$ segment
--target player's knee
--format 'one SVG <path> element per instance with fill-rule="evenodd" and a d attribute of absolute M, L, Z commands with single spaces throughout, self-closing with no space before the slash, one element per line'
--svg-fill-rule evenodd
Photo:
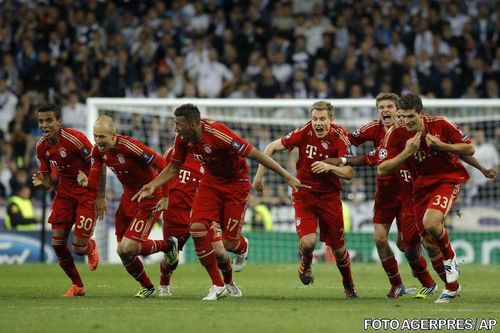
<path fill-rule="evenodd" d="M 333 249 L 333 253 L 334 255 L 337 260 L 343 258 L 345 256 L 347 249 L 345 246 L 341 246 L 343 247 Z"/>
<path fill-rule="evenodd" d="M 375 233 L 374 236 L 374 240 L 377 247 L 378 248 L 384 248 L 388 246 L 388 239 L 386 234 L 382 233 Z"/>
<path fill-rule="evenodd" d="M 120 257 L 132 257 L 137 255 L 139 247 L 139 243 L 132 241 L 122 241 L 119 246 L 119 252 Z"/>
<path fill-rule="evenodd" d="M 88 239 L 84 239 L 76 237 L 74 237 L 72 241 L 72 248 L 74 253 L 78 255 L 84 255 L 86 251 L 87 247 Z"/>
<path fill-rule="evenodd" d="M 225 249 L 229 251 L 235 250 L 233 249 L 236 247 L 237 243 L 238 242 L 226 240 L 223 240 L 223 244 Z"/>

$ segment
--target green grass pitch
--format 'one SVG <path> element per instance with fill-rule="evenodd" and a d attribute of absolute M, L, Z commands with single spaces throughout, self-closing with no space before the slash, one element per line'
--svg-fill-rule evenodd
<path fill-rule="evenodd" d="M 389 287 L 381 267 L 376 264 L 353 264 L 353 273 L 360 295 L 358 300 L 344 300 L 339 274 L 334 264 L 315 264 L 313 268 L 315 283 L 311 286 L 303 286 L 296 275 L 297 265 L 259 264 L 249 263 L 245 271 L 235 274 L 235 280 L 244 293 L 241 299 L 226 298 L 213 302 L 204 302 L 200 299 L 206 295 L 210 284 L 208 277 L 199 264 L 181 265 L 175 274 L 172 283 L 173 298 L 133 299 L 133 295 L 139 286 L 120 265 L 101 265 L 96 272 L 89 272 L 85 265 L 78 266 L 87 288 L 87 296 L 70 299 L 64 299 L 59 296 L 69 287 L 69 281 L 57 265 L 40 265 L 0 266 L 0 332 L 135 332 L 146 333 L 194 332 L 198 333 L 213 332 L 259 333 L 270 332 L 363 332 L 363 318 L 500 318 L 500 266 L 463 265 L 460 280 L 463 287 L 462 297 L 449 304 L 433 304 L 435 297 L 425 300 L 417 300 L 408 296 L 395 300 L 384 299 Z M 401 265 L 402 275 L 408 287 L 417 285 L 417 281 L 411 275 L 407 266 Z M 156 284 L 158 279 L 158 266 L 150 265 L 146 268 Z M 439 281 L 440 290 L 444 285 Z"/>

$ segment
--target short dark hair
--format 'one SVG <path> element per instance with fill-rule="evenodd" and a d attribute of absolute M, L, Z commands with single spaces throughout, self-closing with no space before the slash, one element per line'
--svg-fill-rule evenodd
<path fill-rule="evenodd" d="M 190 123 L 195 122 L 199 122 L 201 118 L 199 108 L 198 110 L 197 106 L 191 103 L 187 103 L 180 106 L 175 109 L 174 114 L 177 117 L 183 117 Z"/>
<path fill-rule="evenodd" d="M 61 118 L 61 109 L 57 105 L 50 103 L 46 103 L 48 104 L 43 104 L 38 107 L 37 109 L 38 113 L 43 112 L 54 112 L 57 120 L 60 120 Z"/>
<path fill-rule="evenodd" d="M 421 113 L 423 110 L 423 106 L 422 99 L 418 95 L 411 93 L 407 93 L 409 94 L 403 95 L 400 99 L 399 104 L 399 108 L 402 110 L 414 110 L 418 113 Z"/>

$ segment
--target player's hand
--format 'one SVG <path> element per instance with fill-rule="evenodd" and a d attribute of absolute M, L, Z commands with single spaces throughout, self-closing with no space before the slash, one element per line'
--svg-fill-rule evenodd
<path fill-rule="evenodd" d="M 417 132 L 412 138 L 408 139 L 405 146 L 405 150 L 407 151 L 410 156 L 417 152 L 420 146 L 420 144 L 421 132 Z"/>
<path fill-rule="evenodd" d="M 426 134 L 425 139 L 427 146 L 430 146 L 428 147 L 438 149 L 441 147 L 442 143 L 442 141 L 437 137 L 430 134 Z"/>
<path fill-rule="evenodd" d="M 258 193 L 261 194 L 263 193 L 264 187 L 263 181 L 264 180 L 255 178 L 252 184 L 252 189 Z"/>
<path fill-rule="evenodd" d="M 103 195 L 98 195 L 95 202 L 95 212 L 97 219 L 101 219 L 101 220 L 105 218 L 107 213 L 107 201 L 105 196 Z"/>
<path fill-rule="evenodd" d="M 159 200 L 156 206 L 155 211 L 155 212 L 162 211 L 166 210 L 168 206 L 168 197 L 163 197 L 163 198 Z"/>
<path fill-rule="evenodd" d="M 496 172 L 495 168 L 489 168 L 491 169 L 486 169 L 482 170 L 483 175 L 487 178 L 494 180 L 496 177 Z"/>
<path fill-rule="evenodd" d="M 156 188 L 148 183 L 143 186 L 140 191 L 135 194 L 132 198 L 132 201 L 136 201 L 140 202 L 144 199 L 148 198 L 152 196 Z"/>
<path fill-rule="evenodd" d="M 320 174 L 321 173 L 326 173 L 332 170 L 333 165 L 331 165 L 322 161 L 316 161 L 311 165 L 311 169 L 313 172 L 314 173 Z"/>
<path fill-rule="evenodd" d="M 287 179 L 287 181 L 289 185 L 293 190 L 295 192 L 299 190 L 301 188 L 310 188 L 312 187 L 301 183 L 299 179 L 295 177 L 292 176 L 291 178 Z"/>
<path fill-rule="evenodd" d="M 79 170 L 79 172 L 77 176 L 77 183 L 82 187 L 87 187 L 88 185 L 88 178 L 86 174 L 83 171 Z"/>
<path fill-rule="evenodd" d="M 34 173 L 33 172 L 32 178 L 32 182 L 33 186 L 37 187 L 43 185 L 43 181 L 42 174 L 38 171 Z"/>

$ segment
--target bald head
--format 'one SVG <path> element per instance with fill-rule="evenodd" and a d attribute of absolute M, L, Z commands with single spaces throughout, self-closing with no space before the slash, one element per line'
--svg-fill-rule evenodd
<path fill-rule="evenodd" d="M 96 129 L 100 132 L 103 132 L 116 133 L 116 132 L 113 119 L 110 116 L 104 115 L 98 117 L 95 123 L 94 127 L 94 131 L 95 133 Z"/>
<path fill-rule="evenodd" d="M 110 150 L 114 148 L 116 142 L 117 134 L 115 128 L 113 119 L 109 116 L 103 115 L 98 118 L 95 123 L 93 131 L 95 143 L 101 152 Z"/>

